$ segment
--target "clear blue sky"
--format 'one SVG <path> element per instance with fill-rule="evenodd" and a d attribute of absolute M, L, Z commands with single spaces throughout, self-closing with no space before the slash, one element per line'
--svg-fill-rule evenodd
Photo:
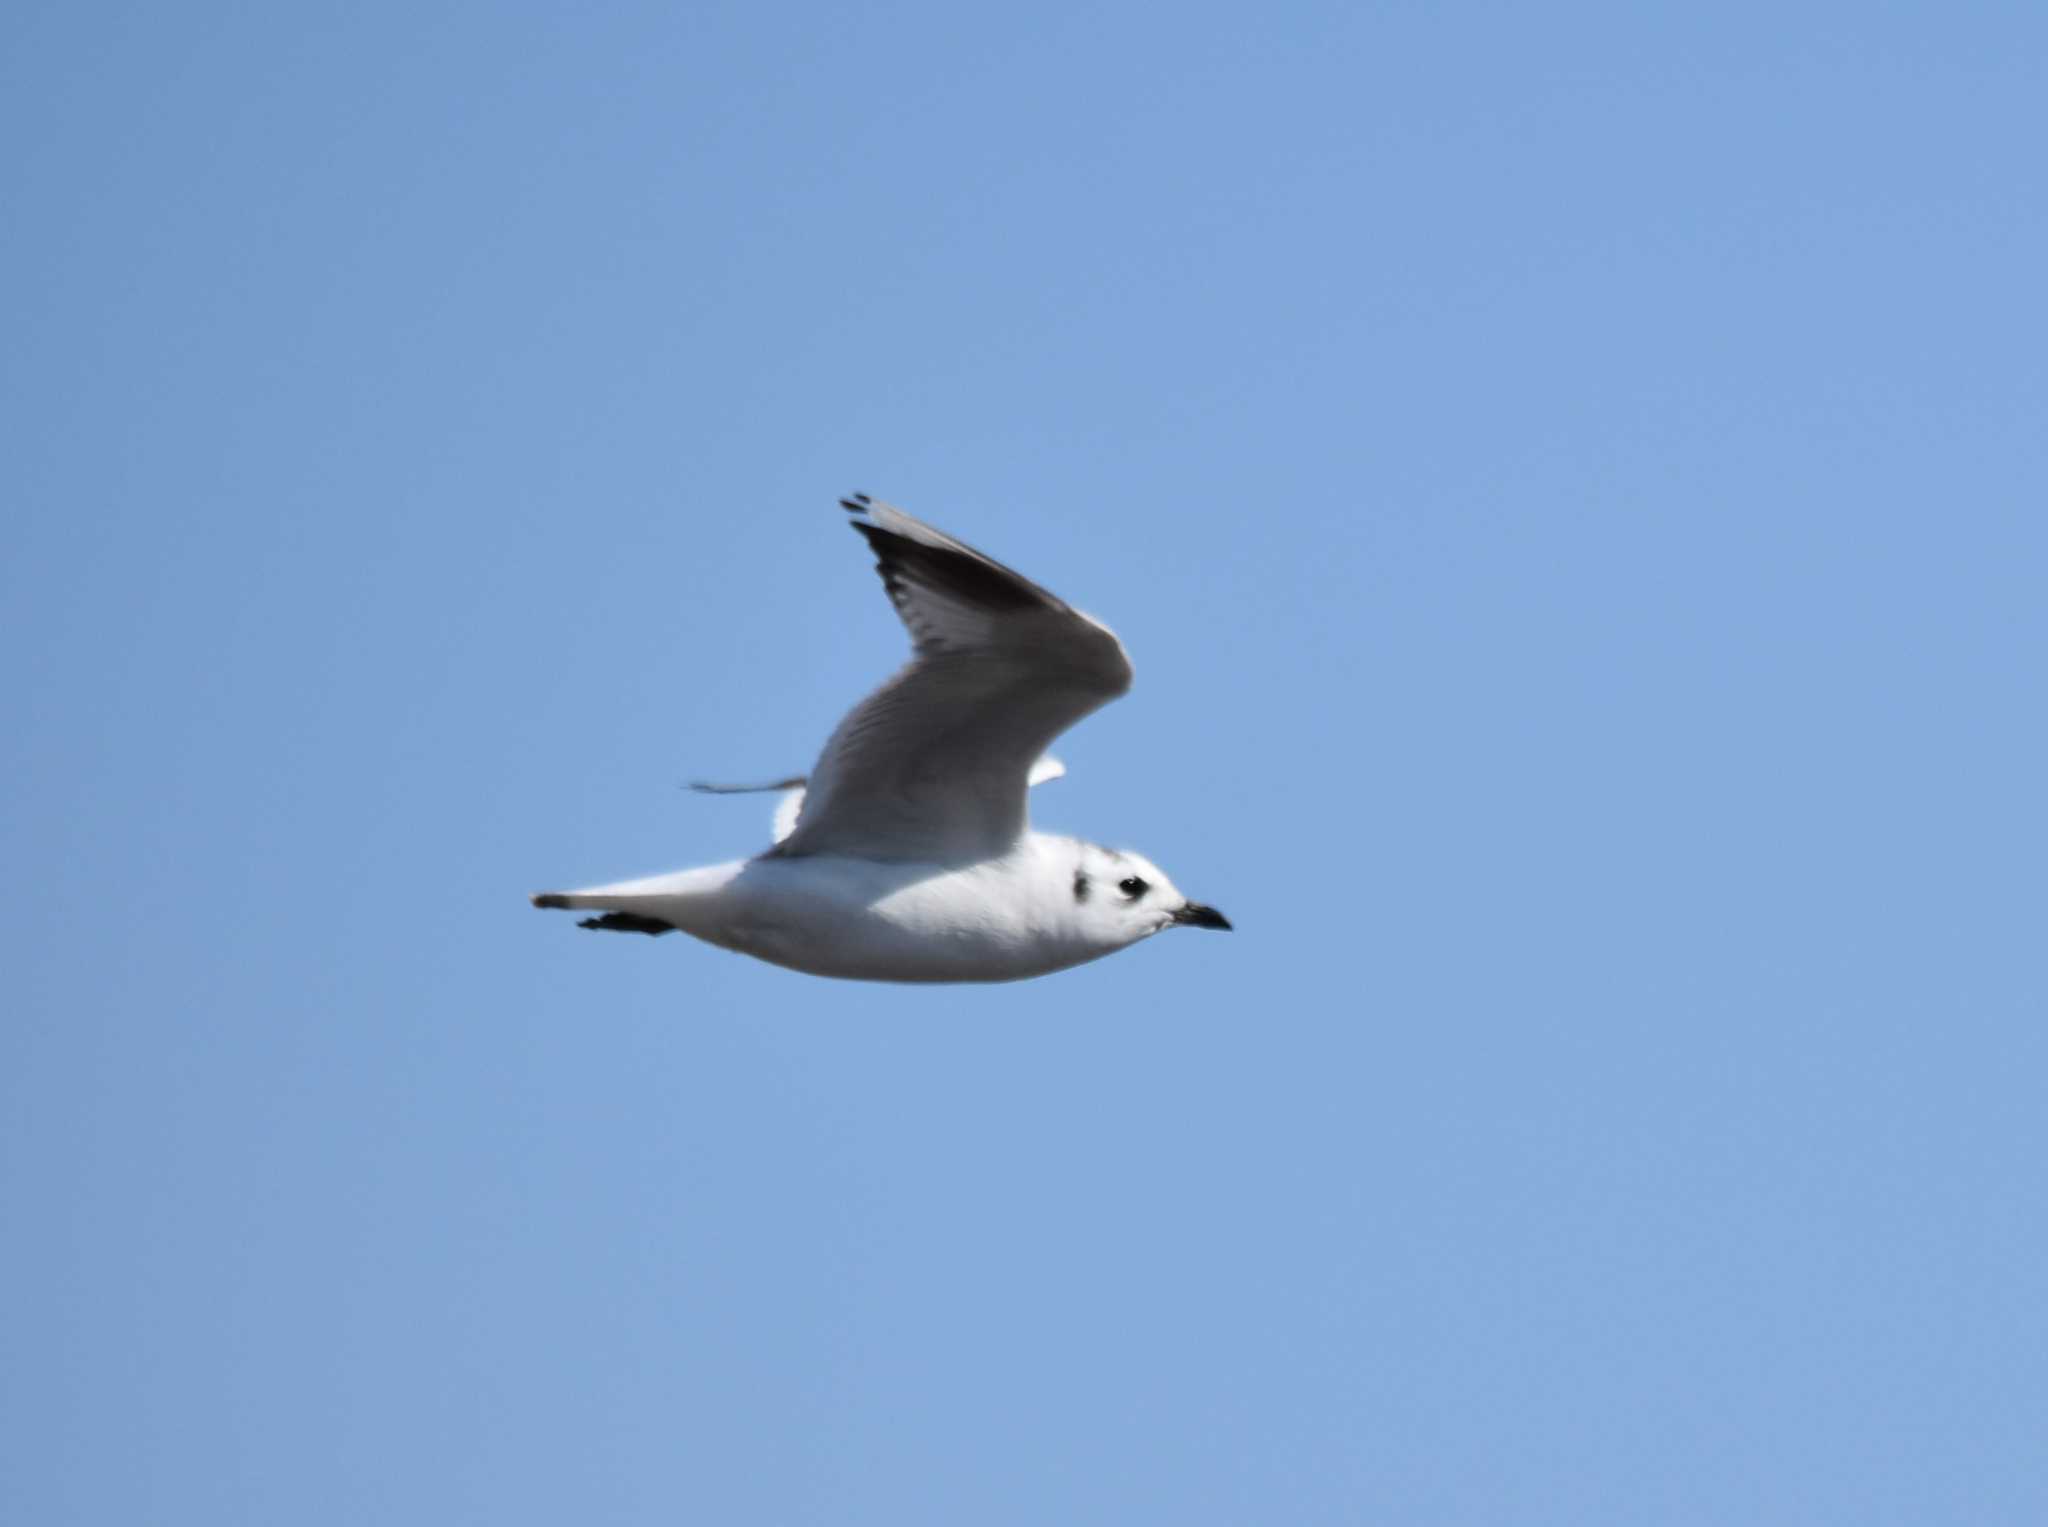
<path fill-rule="evenodd" d="M 2048 19 L 2030 5 L 855 8 L 803 5 L 12 7 L 0 56 L 6 332 L 0 1088 L 0 1518 L 66 1524 L 1893 1523 L 2048 1521 L 2048 975 L 2043 963 L 2048 634 Z M 738 856 L 765 844 L 767 803 L 691 797 L 680 781 L 795 771 L 904 643 L 834 496 L 858 488 L 904 503 L 1111 621 L 1138 664 L 1135 692 L 1067 737 L 1040 824 L 1142 849 L 1237 923 L 1015 988 L 914 990 L 817 982 L 687 942 L 592 937 L 525 906 L 533 889 Z"/>

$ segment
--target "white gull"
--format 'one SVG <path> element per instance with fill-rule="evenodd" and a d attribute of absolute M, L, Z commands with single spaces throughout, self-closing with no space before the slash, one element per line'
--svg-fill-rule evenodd
<path fill-rule="evenodd" d="M 994 982 L 1041 975 L 1100 958 L 1176 926 L 1229 929 L 1223 915 L 1182 895 L 1156 866 L 1139 855 L 1029 828 L 1028 786 L 1065 771 L 1043 751 L 1062 731 L 1129 689 L 1133 670 L 1115 633 L 1026 578 L 893 506 L 857 494 L 841 502 L 875 552 L 882 580 L 913 641 L 913 660 L 844 717 L 808 777 L 757 788 L 790 788 L 776 819 L 776 844 L 755 858 L 532 898 L 535 906 L 596 911 L 581 927 L 654 934 L 677 930 L 765 961 L 821 976 L 901 982 Z"/>

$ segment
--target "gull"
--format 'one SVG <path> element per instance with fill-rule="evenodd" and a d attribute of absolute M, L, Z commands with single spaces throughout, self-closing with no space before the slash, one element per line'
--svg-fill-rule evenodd
<path fill-rule="evenodd" d="M 1026 795 L 1031 785 L 1066 772 L 1044 749 L 1073 724 L 1129 690 L 1133 669 L 1115 633 L 1022 575 L 890 504 L 859 494 L 839 501 L 874 552 L 883 585 L 911 638 L 913 659 L 841 720 L 809 774 L 762 786 L 699 786 L 708 790 L 783 789 L 772 847 L 753 858 L 532 898 L 535 907 L 596 911 L 581 928 L 657 935 L 679 930 L 708 943 L 818 977 L 911 983 L 1004 982 L 1040 976 L 1110 955 L 1174 926 L 1229 930 L 1223 914 L 1186 898 L 1154 864 L 1140 855 L 1030 828 Z"/>

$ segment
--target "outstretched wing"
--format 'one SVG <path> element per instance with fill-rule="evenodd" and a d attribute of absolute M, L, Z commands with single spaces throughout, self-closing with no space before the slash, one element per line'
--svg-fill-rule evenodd
<path fill-rule="evenodd" d="M 799 775 L 772 782 L 745 785 L 702 782 L 693 782 L 690 788 L 700 792 L 714 794 L 741 794 L 781 792 L 775 807 L 772 820 L 772 839 L 778 844 L 788 838 L 796 827 L 806 795 L 807 777 Z M 1067 771 L 1064 762 L 1047 753 L 1034 762 L 1027 775 L 1027 787 L 1033 787 L 1063 777 Z"/>
<path fill-rule="evenodd" d="M 1119 641 L 1108 629 L 1021 575 L 892 506 L 857 495 L 841 502 L 875 552 L 882 582 L 912 638 L 914 660 L 850 712 L 831 736 L 813 770 L 796 828 L 774 852 L 791 856 L 829 854 L 898 861 L 963 862 L 1002 854 L 1025 831 L 1027 779 L 1047 745 L 1076 721 L 1128 690 L 1133 671 Z"/>

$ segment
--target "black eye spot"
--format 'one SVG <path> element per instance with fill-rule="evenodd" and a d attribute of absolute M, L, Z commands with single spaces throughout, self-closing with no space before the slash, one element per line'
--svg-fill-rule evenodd
<path fill-rule="evenodd" d="M 1118 882 L 1118 889 L 1123 895 L 1132 900 L 1142 897 L 1150 888 L 1148 882 L 1138 876 L 1129 876 Z"/>
<path fill-rule="evenodd" d="M 1077 869 L 1074 874 L 1073 885 L 1073 893 L 1076 903 L 1085 903 L 1088 897 L 1090 889 L 1090 879 L 1085 870 Z"/>

